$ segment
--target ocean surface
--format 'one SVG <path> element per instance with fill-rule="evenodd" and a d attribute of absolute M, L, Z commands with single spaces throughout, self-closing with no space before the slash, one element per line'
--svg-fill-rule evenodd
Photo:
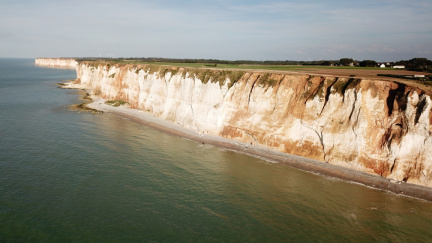
<path fill-rule="evenodd" d="M 291 241 L 310 242 L 428 242 L 432 239 L 432 203 L 376 190 L 354 184 L 309 173 L 231 151 L 165 134 L 112 114 L 95 114 L 88 112 L 71 111 L 69 106 L 80 102 L 80 91 L 58 89 L 56 83 L 77 77 L 74 70 L 42 68 L 34 66 L 34 59 L 0 59 L 0 242 L 33 242 L 37 241 L 62 242 L 283 242 Z"/>

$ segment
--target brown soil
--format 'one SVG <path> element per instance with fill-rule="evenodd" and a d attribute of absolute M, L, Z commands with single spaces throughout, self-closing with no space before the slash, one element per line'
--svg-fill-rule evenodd
<path fill-rule="evenodd" d="M 432 94 L 432 82 L 429 83 L 420 81 L 399 78 L 380 76 L 376 76 L 379 74 L 407 75 L 431 75 L 431 73 L 421 72 L 402 70 L 390 70 L 386 69 L 380 70 L 354 69 L 342 69 L 308 68 L 303 68 L 293 71 L 279 71 L 260 69 L 229 69 L 232 70 L 252 72 L 262 72 L 288 74 L 286 73 L 295 74 L 300 74 L 319 75 L 326 76 L 345 77 L 349 77 L 353 75 L 358 78 L 387 81 L 394 81 L 405 84 L 411 87 L 415 87 L 425 91 Z"/>
<path fill-rule="evenodd" d="M 301 73 L 327 75 L 333 76 L 344 77 L 349 77 L 350 75 L 354 75 L 358 78 L 363 78 L 379 80 L 390 81 L 395 81 L 406 84 L 406 85 L 419 88 L 426 91 L 432 92 L 432 84 L 425 84 L 419 81 L 397 78 L 377 76 L 379 74 L 384 74 L 407 75 L 430 75 L 430 73 L 412 71 L 402 70 L 373 70 L 351 69 L 327 69 L 309 68 L 296 72 Z"/>
<path fill-rule="evenodd" d="M 380 77 L 376 75 L 378 74 L 387 74 L 406 75 L 410 75 L 419 74 L 428 75 L 428 73 L 411 71 L 403 70 L 386 70 L 388 69 L 381 70 L 377 70 L 355 69 L 332 69 L 312 68 L 307 68 L 300 70 L 296 72 L 303 73 L 308 73 L 328 75 L 335 76 L 345 76 L 356 75 L 356 77 L 366 78 L 383 79 L 392 79 L 388 77 Z"/>

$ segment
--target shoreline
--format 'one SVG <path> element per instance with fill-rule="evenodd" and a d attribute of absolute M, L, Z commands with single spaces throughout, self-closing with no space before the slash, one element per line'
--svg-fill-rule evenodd
<path fill-rule="evenodd" d="M 323 176 L 339 179 L 349 183 L 355 183 L 375 189 L 400 195 L 407 196 L 432 202 L 432 188 L 414 184 L 389 179 L 376 175 L 349 169 L 341 166 L 329 164 L 324 162 L 272 150 L 264 147 L 249 144 L 221 137 L 198 133 L 198 132 L 158 118 L 138 109 L 133 109 L 123 105 L 116 107 L 106 104 L 104 99 L 90 94 L 87 99 L 90 102 L 82 104 L 86 111 L 96 111 L 110 113 L 123 117 L 140 124 L 168 134 L 215 146 L 242 153 L 268 161 L 280 164 Z M 59 88 L 66 89 L 79 89 L 86 90 L 83 86 L 69 82 Z"/>

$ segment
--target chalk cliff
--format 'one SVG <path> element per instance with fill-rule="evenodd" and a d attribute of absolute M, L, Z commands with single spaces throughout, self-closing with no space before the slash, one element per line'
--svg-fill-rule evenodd
<path fill-rule="evenodd" d="M 80 62 L 77 66 L 77 80 L 98 95 L 110 100 L 125 100 L 134 108 L 148 112 L 157 117 L 203 133 L 224 137 L 270 148 L 276 150 L 379 175 L 392 179 L 428 186 L 432 186 L 432 126 L 432 107 L 431 96 L 425 91 L 396 82 L 312 75 L 194 69 L 148 65 L 114 64 L 90 62 Z"/>
<path fill-rule="evenodd" d="M 36 58 L 35 60 L 35 64 L 41 66 L 51 67 L 66 68 L 71 69 L 75 69 L 78 63 L 76 60 L 77 59 L 69 58 Z"/>

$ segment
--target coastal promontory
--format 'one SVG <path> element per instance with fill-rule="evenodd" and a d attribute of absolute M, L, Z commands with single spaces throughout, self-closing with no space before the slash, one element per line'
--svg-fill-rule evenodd
<path fill-rule="evenodd" d="M 204 68 L 186 67 L 140 63 L 115 63 L 107 61 L 84 61 L 53 59 L 36 59 L 36 64 L 44 66 L 60 66 L 77 68 L 77 82 L 94 94 L 108 100 L 120 100 L 128 103 L 132 108 L 140 110 L 169 122 L 174 123 L 203 134 L 223 137 L 272 150 L 304 157 L 354 170 L 373 174 L 399 182 L 405 182 L 432 187 L 432 107 L 431 92 L 421 86 L 391 79 L 386 80 L 369 77 L 354 77 L 314 73 L 272 71 L 264 70 Z"/>

